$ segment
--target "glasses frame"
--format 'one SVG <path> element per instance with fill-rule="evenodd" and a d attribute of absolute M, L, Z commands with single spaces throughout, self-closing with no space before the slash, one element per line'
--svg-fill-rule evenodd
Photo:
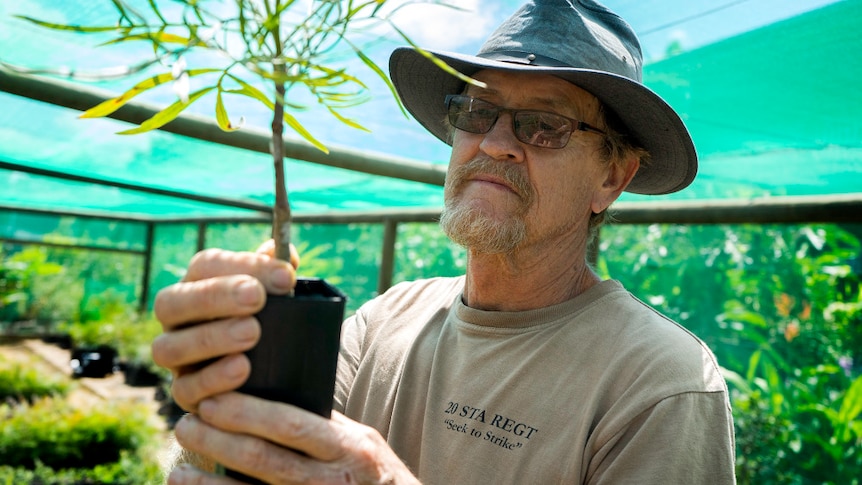
<path fill-rule="evenodd" d="M 564 148 L 568 143 L 574 131 L 581 131 L 604 135 L 608 133 L 585 122 L 556 113 L 547 111 L 527 109 L 515 109 L 502 107 L 488 101 L 465 94 L 451 94 L 446 96 L 445 103 L 447 110 L 447 118 L 450 124 L 457 129 L 476 134 L 486 134 L 492 130 L 502 113 L 510 113 L 512 122 L 512 130 L 518 140 L 523 143 L 544 148 L 557 149 Z M 568 125 L 568 132 L 561 136 L 561 146 L 548 146 L 537 144 L 529 139 L 523 139 L 519 134 L 518 119 L 521 114 L 538 114 L 555 117 L 566 121 Z M 452 101 L 457 99 L 469 100 L 468 103 L 471 107 L 476 101 L 488 106 L 488 110 L 492 110 L 496 113 L 485 131 L 468 129 L 456 125 L 454 121 L 459 112 L 453 110 Z M 532 134 L 534 135 L 542 130 L 538 129 Z"/>

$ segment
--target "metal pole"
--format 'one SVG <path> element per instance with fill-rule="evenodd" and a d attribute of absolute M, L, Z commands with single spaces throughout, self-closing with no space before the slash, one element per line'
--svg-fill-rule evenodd
<path fill-rule="evenodd" d="M 148 223 L 146 226 L 146 245 L 143 257 L 143 270 L 141 295 L 139 301 L 139 313 L 144 314 L 148 308 L 150 288 L 150 280 L 152 261 L 155 228 L 153 223 Z"/>
<path fill-rule="evenodd" d="M 391 287 L 392 283 L 394 270 L 395 250 L 398 222 L 392 219 L 384 221 L 384 235 L 383 239 L 381 263 L 379 268 L 378 287 L 378 294 L 381 294 Z"/>

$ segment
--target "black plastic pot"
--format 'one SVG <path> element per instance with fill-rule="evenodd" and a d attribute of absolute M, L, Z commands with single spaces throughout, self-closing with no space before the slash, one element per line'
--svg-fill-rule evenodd
<path fill-rule="evenodd" d="M 331 414 L 341 327 L 346 299 L 342 293 L 321 279 L 299 278 L 294 296 L 268 295 L 264 309 L 256 315 L 262 327 L 261 339 L 256 347 L 246 353 L 251 362 L 251 375 L 240 391 L 265 399 L 292 404 L 328 418 Z M 265 483 L 231 470 L 225 470 L 227 476 L 253 484 Z"/>
<path fill-rule="evenodd" d="M 103 378 L 114 373 L 118 366 L 118 351 L 109 345 L 98 345 L 96 346 L 77 347 L 72 350 L 70 360 L 70 366 L 72 369 L 72 377 L 77 378 L 87 377 L 96 378 Z"/>

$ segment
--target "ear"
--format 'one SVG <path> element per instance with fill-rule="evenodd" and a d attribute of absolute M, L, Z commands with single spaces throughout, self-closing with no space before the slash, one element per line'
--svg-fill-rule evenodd
<path fill-rule="evenodd" d="M 640 161 L 637 156 L 632 156 L 624 162 L 620 164 L 609 163 L 607 167 L 607 175 L 601 187 L 594 193 L 591 208 L 593 213 L 600 213 L 606 209 L 619 197 L 622 192 L 629 184 L 633 178 L 639 167 Z"/>

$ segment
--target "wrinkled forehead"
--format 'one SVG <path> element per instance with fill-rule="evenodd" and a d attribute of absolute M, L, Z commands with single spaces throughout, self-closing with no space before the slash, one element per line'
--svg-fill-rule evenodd
<path fill-rule="evenodd" d="M 471 77 L 486 84 L 487 88 L 468 84 L 463 92 L 473 95 L 489 96 L 495 98 L 496 102 L 514 108 L 548 110 L 576 116 L 594 115 L 599 113 L 601 104 L 595 96 L 571 82 L 552 75 L 516 71 L 493 70 L 487 69 L 476 72 Z"/>

